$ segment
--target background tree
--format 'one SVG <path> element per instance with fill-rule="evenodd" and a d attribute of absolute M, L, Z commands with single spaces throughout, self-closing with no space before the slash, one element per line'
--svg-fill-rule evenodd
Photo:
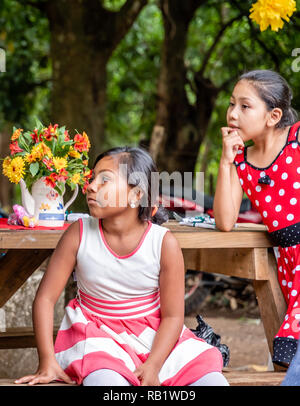
<path fill-rule="evenodd" d="M 227 97 L 237 77 L 245 70 L 259 68 L 267 68 L 274 69 L 284 74 L 289 81 L 291 74 L 286 68 L 291 62 L 291 49 L 297 45 L 295 37 L 290 35 L 297 23 L 287 25 L 281 33 L 269 32 L 261 33 L 258 26 L 249 19 L 249 12 L 252 2 L 225 2 L 193 0 L 185 2 L 170 0 L 161 0 L 160 5 L 164 23 L 164 41 L 162 49 L 161 67 L 158 86 L 158 97 L 156 121 L 152 135 L 150 148 L 155 156 L 161 170 L 174 171 L 194 171 L 202 141 L 207 140 L 201 155 L 201 169 L 207 169 L 210 148 L 212 141 L 208 135 L 209 124 L 213 129 L 212 113 L 220 111 L 218 122 L 225 122 L 225 108 L 220 110 L 216 105 L 219 99 L 226 108 L 229 102 L 224 100 L 224 91 Z"/>
<path fill-rule="evenodd" d="M 45 123 L 57 121 L 61 125 L 66 124 L 69 129 L 86 130 L 92 141 L 93 154 L 115 145 L 123 144 L 140 145 L 151 149 L 159 164 L 160 170 L 183 171 L 205 170 L 206 192 L 213 192 L 214 183 L 208 181 L 215 178 L 221 147 L 220 128 L 225 122 L 225 115 L 232 86 L 239 74 L 247 69 L 268 68 L 277 70 L 288 80 L 294 91 L 294 107 L 300 111 L 300 75 L 291 69 L 293 59 L 292 50 L 298 47 L 299 29 L 299 14 L 295 13 L 290 21 L 277 33 L 270 31 L 260 32 L 259 27 L 248 18 L 252 2 L 205 0 L 150 0 L 146 1 L 104 0 L 79 1 L 3 0 L 0 4 L 0 46 L 7 51 L 7 72 L 0 74 L 0 133 L 4 134 L 1 139 L 8 144 L 9 130 L 13 124 L 22 128 L 33 126 L 36 115 Z M 125 23 L 125 14 L 129 19 Z"/>

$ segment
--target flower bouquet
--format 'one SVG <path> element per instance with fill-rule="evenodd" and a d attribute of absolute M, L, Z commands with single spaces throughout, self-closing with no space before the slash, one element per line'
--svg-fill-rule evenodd
<path fill-rule="evenodd" d="M 31 227 L 36 225 L 48 227 L 60 227 L 64 226 L 65 211 L 75 199 L 80 185 L 84 194 L 85 194 L 92 172 L 88 167 L 88 154 L 90 143 L 86 132 L 76 134 L 72 140 L 65 127 L 60 127 L 56 124 L 45 127 L 41 122 L 37 121 L 36 128 L 32 131 L 23 132 L 23 129 L 14 128 L 10 144 L 10 155 L 3 159 L 3 173 L 13 183 L 20 184 L 22 196 L 22 206 L 13 206 L 14 212 L 8 220 L 13 224 L 20 224 Z M 67 184 L 74 193 L 68 202 L 64 204 L 63 197 Z"/>
<path fill-rule="evenodd" d="M 91 171 L 88 167 L 88 153 L 90 146 L 89 138 L 85 132 L 81 134 L 77 133 L 72 140 L 66 127 L 60 127 L 56 124 L 45 127 L 40 121 L 36 121 L 36 128 L 32 131 L 23 132 L 23 129 L 18 129 L 14 127 L 10 145 L 10 155 L 3 160 L 3 173 L 12 182 L 18 184 L 22 178 L 30 192 L 33 184 L 42 177 L 46 185 L 52 188 L 62 196 L 65 184 L 69 185 L 72 191 L 77 185 L 81 187 L 84 194 L 91 178 Z"/>

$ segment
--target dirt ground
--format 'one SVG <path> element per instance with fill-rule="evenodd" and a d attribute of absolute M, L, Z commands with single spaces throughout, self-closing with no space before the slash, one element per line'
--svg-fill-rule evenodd
<path fill-rule="evenodd" d="M 260 318 L 249 318 L 238 314 L 234 314 L 230 311 L 224 311 L 222 316 L 217 315 L 216 312 L 202 310 L 201 315 L 207 324 L 211 326 L 216 334 L 221 335 L 221 343 L 228 345 L 230 352 L 230 359 L 228 367 L 235 370 L 252 371 L 266 371 L 271 368 L 269 356 L 269 352 L 266 338 L 264 333 L 264 329 Z M 188 328 L 195 329 L 198 323 L 195 317 L 190 316 L 185 318 L 185 324 Z"/>

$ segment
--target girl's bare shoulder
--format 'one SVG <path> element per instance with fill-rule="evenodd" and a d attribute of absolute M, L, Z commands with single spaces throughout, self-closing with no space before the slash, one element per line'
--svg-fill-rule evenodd
<path fill-rule="evenodd" d="M 64 232 L 59 241 L 58 245 L 63 247 L 67 249 L 71 249 L 74 253 L 78 251 L 79 246 L 80 242 L 80 231 L 81 229 L 80 220 L 71 223 L 68 227 Z"/>

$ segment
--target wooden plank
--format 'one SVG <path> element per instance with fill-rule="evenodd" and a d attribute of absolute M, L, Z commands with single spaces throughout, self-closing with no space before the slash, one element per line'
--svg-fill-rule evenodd
<path fill-rule="evenodd" d="M 0 386 L 13 386 L 17 387 L 22 386 L 28 386 L 28 384 L 15 384 L 14 381 L 18 378 L 12 379 L 7 378 L 3 378 L 1 379 L 0 380 Z M 69 386 L 67 387 L 74 386 L 78 386 L 75 384 L 69 384 L 62 382 L 50 382 L 52 383 L 44 384 L 38 384 L 33 386 Z"/>
<path fill-rule="evenodd" d="M 63 232 L 59 230 L 44 230 L 46 231 L 38 230 L 10 230 L 2 229 L 0 232 L 0 249 L 30 249 L 34 248 L 39 249 L 54 249 L 56 246 Z"/>
<path fill-rule="evenodd" d="M 5 256 L 0 258 L 0 306 L 1 308 L 25 282 L 34 271 L 42 264 L 44 260 L 52 254 L 53 250 L 45 249 L 17 249 L 8 251 Z"/>
<path fill-rule="evenodd" d="M 266 280 L 268 276 L 265 271 L 265 268 L 262 261 L 267 261 L 267 249 L 263 248 L 253 250 L 248 248 L 231 249 L 219 248 L 215 248 L 211 249 L 182 249 L 186 269 L 199 270 L 210 273 L 216 273 L 249 279 Z M 254 253 L 259 251 L 259 255 Z"/>
<path fill-rule="evenodd" d="M 228 371 L 224 370 L 223 373 L 225 377 L 228 381 L 231 386 L 279 386 L 282 382 L 285 376 L 285 372 L 276 372 L 272 371 L 268 372 L 252 372 L 242 371 L 244 372 L 238 371 Z"/>
<path fill-rule="evenodd" d="M 243 225 L 227 233 L 214 229 L 206 229 L 179 225 L 178 222 L 170 220 L 162 226 L 169 228 L 178 240 L 181 248 L 229 248 L 272 247 L 273 245 L 266 231 L 261 227 L 252 227 L 248 225 Z M 54 249 L 65 230 L 14 230 L 0 229 L 0 249 L 30 249 L 34 248 L 43 249 Z"/>
<path fill-rule="evenodd" d="M 28 348 L 36 348 L 36 342 L 34 332 L 31 327 L 19 327 L 17 328 L 9 328 L 4 332 L 0 332 L 0 349 L 7 349 Z M 53 338 L 55 340 L 58 331 L 58 327 L 54 327 Z"/>

